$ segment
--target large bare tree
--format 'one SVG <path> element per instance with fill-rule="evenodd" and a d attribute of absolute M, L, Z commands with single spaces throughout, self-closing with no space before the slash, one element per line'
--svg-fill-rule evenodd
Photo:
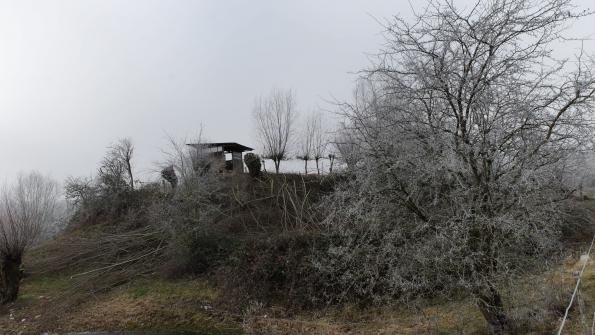
<path fill-rule="evenodd" d="M 285 90 L 273 89 L 269 95 L 265 97 L 261 97 L 256 100 L 253 110 L 257 133 L 262 146 L 264 157 L 274 161 L 276 173 L 279 173 L 280 162 L 287 158 L 290 145 L 294 129 L 294 125 L 297 115 L 296 104 L 294 95 L 291 90 Z"/>
<path fill-rule="evenodd" d="M 52 224 L 56 218 L 56 206 L 58 194 L 57 183 L 33 171 L 32 173 L 19 175 L 15 183 L 4 188 L 0 200 L 0 304 L 5 304 L 16 300 L 22 275 L 21 268 L 24 252 L 38 240 L 45 228 Z"/>
<path fill-rule="evenodd" d="M 592 60 L 579 48 L 574 59 L 558 59 L 552 50 L 561 48 L 565 41 L 561 36 L 568 24 L 587 13 L 577 11 L 569 0 L 495 0 L 477 2 L 470 7 L 460 8 L 450 1 L 432 1 L 409 22 L 397 16 L 386 25 L 386 42 L 377 60 L 357 88 L 355 102 L 342 105 L 348 120 L 345 131 L 356 144 L 359 160 L 349 169 L 356 175 L 336 198 L 338 210 L 334 212 L 333 224 L 343 230 L 360 225 L 383 233 L 370 233 L 352 243 L 375 237 L 368 246 L 387 243 L 378 251 L 399 260 L 369 272 L 383 274 L 388 278 L 383 287 L 388 287 L 400 298 L 454 289 L 472 293 L 484 317 L 496 333 L 512 329 L 499 288 L 520 274 L 537 269 L 555 254 L 560 228 L 566 219 L 573 189 L 569 176 L 577 154 L 586 149 L 592 129 L 595 83 Z M 367 272 L 362 267 L 373 267 L 376 263 L 354 263 L 354 276 Z M 335 263 L 344 267 L 347 261 Z"/>

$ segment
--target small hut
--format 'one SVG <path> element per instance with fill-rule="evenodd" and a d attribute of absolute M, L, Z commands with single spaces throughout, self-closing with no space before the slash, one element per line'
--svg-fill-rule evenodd
<path fill-rule="evenodd" d="M 224 173 L 244 173 L 243 152 L 254 150 L 249 147 L 233 142 L 221 142 L 219 143 L 203 143 L 187 144 L 196 149 L 199 156 L 206 156 L 207 162 L 203 169 Z M 225 158 L 227 153 L 230 159 Z"/>

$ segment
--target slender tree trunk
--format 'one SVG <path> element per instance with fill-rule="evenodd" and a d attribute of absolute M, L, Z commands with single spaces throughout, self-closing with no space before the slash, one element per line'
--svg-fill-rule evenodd
<path fill-rule="evenodd" d="M 21 256 L 13 257 L 10 255 L 3 255 L 0 261 L 0 304 L 5 304 L 13 302 L 17 299 L 22 273 L 20 268 L 22 261 Z"/>
<path fill-rule="evenodd" d="M 305 170 L 305 174 L 307 174 L 307 164 L 308 160 L 306 159 L 304 159 L 304 163 L 305 165 L 304 166 Z"/>
<path fill-rule="evenodd" d="M 316 164 L 317 174 L 320 175 L 319 160 L 319 158 L 316 158 L 315 160 Z"/>
<path fill-rule="evenodd" d="M 130 186 L 133 191 L 134 189 L 134 183 L 132 169 L 130 161 L 128 161 L 126 162 L 127 168 L 127 172 L 130 179 Z"/>
<path fill-rule="evenodd" d="M 511 331 L 510 326 L 510 322 L 505 312 L 501 297 L 497 290 L 491 284 L 490 287 L 484 292 L 477 294 L 478 302 L 478 306 L 482 314 L 492 329 L 495 334 L 501 334 Z"/>
<path fill-rule="evenodd" d="M 274 162 L 276 173 L 277 174 L 279 174 L 280 160 L 276 159 L 275 158 Z"/>

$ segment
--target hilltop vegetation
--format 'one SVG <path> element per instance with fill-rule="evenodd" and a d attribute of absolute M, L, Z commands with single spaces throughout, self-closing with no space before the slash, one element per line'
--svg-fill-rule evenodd
<path fill-rule="evenodd" d="M 337 237 L 322 224 L 306 220 L 298 221 L 299 213 L 291 203 L 300 203 L 311 212 L 342 182 L 340 177 L 304 177 L 297 175 L 264 175 L 261 180 L 244 175 L 218 179 L 215 183 L 221 195 L 215 199 L 218 206 L 212 212 L 200 210 L 209 204 L 193 202 L 189 204 L 157 186 L 148 186 L 121 194 L 117 205 L 99 197 L 78 210 L 65 234 L 33 250 L 24 262 L 26 271 L 20 298 L 15 304 L 4 307 L 0 325 L 14 334 L 22 332 L 34 334 L 43 331 L 116 330 L 148 330 L 171 329 L 202 331 L 214 334 L 252 333 L 257 334 L 355 334 L 398 333 L 408 334 L 461 333 L 481 334 L 489 331 L 473 300 L 462 291 L 395 304 L 389 301 L 394 298 L 379 289 L 367 296 L 350 294 L 341 299 L 331 298 L 347 288 L 340 286 L 346 279 L 333 279 L 317 265 Z M 524 332 L 539 334 L 554 329 L 571 293 L 573 263 L 577 256 L 571 252 L 567 265 L 553 268 L 544 274 L 517 279 L 512 286 L 503 288 L 503 296 L 508 298 L 507 311 Z M 585 279 L 585 293 L 594 283 L 592 263 Z M 583 246 L 584 236 L 576 235 L 566 246 Z M 580 326 L 574 313 L 570 326 L 577 331 Z M 200 224 L 208 217 L 213 218 L 205 227 Z M 590 307 L 594 302 L 588 298 L 586 302 Z M 164 203 L 171 207 L 165 212 Z"/>

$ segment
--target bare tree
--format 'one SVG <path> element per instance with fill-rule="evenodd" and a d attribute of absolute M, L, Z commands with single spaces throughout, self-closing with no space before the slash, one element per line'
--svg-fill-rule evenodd
<path fill-rule="evenodd" d="M 298 150 L 298 154 L 297 158 L 304 161 L 304 173 L 307 174 L 309 169 L 307 167 L 308 161 L 314 158 L 315 144 L 315 138 L 318 125 L 317 123 L 316 114 L 310 114 L 305 119 L 303 127 L 301 136 L 299 140 Z"/>
<path fill-rule="evenodd" d="M 327 149 L 329 142 L 328 134 L 322 114 L 318 112 L 312 116 L 314 125 L 313 136 L 313 157 L 316 164 L 317 173 L 319 176 L 321 172 L 320 165 L 320 160 L 326 157 L 327 153 Z"/>
<path fill-rule="evenodd" d="M 71 203 L 75 208 L 88 202 L 92 199 L 97 196 L 97 190 L 95 186 L 93 178 L 72 177 L 68 177 L 65 181 L 64 186 L 64 195 L 65 199 Z"/>
<path fill-rule="evenodd" d="M 359 149 L 360 143 L 360 139 L 349 129 L 344 126 L 344 128 L 338 130 L 335 135 L 333 142 L 332 142 L 334 151 L 329 159 L 335 160 L 338 155 L 338 159 L 349 169 L 356 166 L 356 165 L 363 157 L 363 153 Z"/>
<path fill-rule="evenodd" d="M 127 179 L 127 172 L 126 165 L 114 151 L 111 148 L 106 154 L 102 160 L 98 172 L 98 185 L 100 190 L 107 194 L 116 194 L 122 192 L 130 187 L 129 181 Z"/>
<path fill-rule="evenodd" d="M 57 183 L 33 171 L 32 173 L 19 175 L 15 184 L 5 187 L 2 192 L 2 198 L 0 202 L 0 303 L 5 304 L 16 300 L 22 275 L 21 268 L 23 256 L 27 249 L 33 245 L 41 235 L 47 225 L 51 225 L 55 219 L 58 193 Z"/>
<path fill-rule="evenodd" d="M 131 189 L 134 190 L 134 181 L 132 167 L 132 160 L 134 152 L 134 146 L 130 138 L 122 138 L 111 148 L 114 155 L 117 159 L 121 161 L 125 168 L 128 176 L 127 178 Z"/>
<path fill-rule="evenodd" d="M 412 23 L 397 17 L 386 26 L 386 45 L 356 91 L 355 102 L 342 105 L 348 121 L 344 131 L 356 145 L 359 160 L 349 168 L 356 175 L 336 197 L 337 204 L 330 221 L 345 232 L 357 226 L 376 231 L 358 239 L 349 239 L 354 243 L 374 237 L 373 245 L 387 243 L 380 251 L 399 260 L 381 268 L 387 276 L 386 286 L 398 297 L 408 297 L 452 289 L 463 289 L 473 294 L 481 312 L 493 330 L 499 333 L 511 328 L 499 289 L 517 275 L 538 269 L 555 255 L 560 228 L 566 220 L 572 191 L 568 183 L 569 169 L 577 152 L 584 150 L 592 130 L 595 84 L 592 60 L 580 50 L 574 61 L 558 60 L 552 52 L 555 43 L 562 43 L 561 34 L 571 21 L 586 14 L 575 9 L 569 0 L 499 0 L 477 2 L 471 8 L 459 9 L 450 1 L 431 1 Z M 361 273 L 367 273 L 361 266 L 373 266 L 377 263 L 358 262 L 354 267 Z M 357 250 L 353 245 L 337 250 Z M 343 267 L 347 262 L 335 262 Z"/>
<path fill-rule="evenodd" d="M 180 185 L 184 186 L 191 185 L 195 182 L 198 176 L 206 173 L 209 169 L 212 162 L 210 157 L 208 147 L 200 145 L 205 142 L 202 135 L 202 126 L 197 134 L 189 138 L 188 137 L 177 139 L 167 134 L 169 147 L 162 151 L 166 156 L 164 164 L 159 163 L 161 171 L 165 169 L 173 169 L 173 174 L 176 175 L 176 186 Z"/>
<path fill-rule="evenodd" d="M 334 164 L 336 157 L 337 156 L 333 153 L 329 153 L 328 155 L 329 163 L 329 173 L 332 173 L 333 171 Z"/>
<path fill-rule="evenodd" d="M 257 133 L 263 148 L 263 156 L 274 161 L 276 173 L 279 173 L 280 162 L 287 158 L 290 143 L 293 133 L 295 121 L 297 114 L 294 95 L 291 90 L 284 91 L 275 89 L 266 97 L 261 97 L 256 100 L 253 111 Z"/>
<path fill-rule="evenodd" d="M 134 151 L 134 147 L 131 140 L 128 138 L 122 138 L 117 143 L 110 146 L 101 163 L 98 174 L 100 185 L 106 192 L 114 194 L 126 189 L 134 190 L 134 180 L 132 168 L 132 162 Z"/>

